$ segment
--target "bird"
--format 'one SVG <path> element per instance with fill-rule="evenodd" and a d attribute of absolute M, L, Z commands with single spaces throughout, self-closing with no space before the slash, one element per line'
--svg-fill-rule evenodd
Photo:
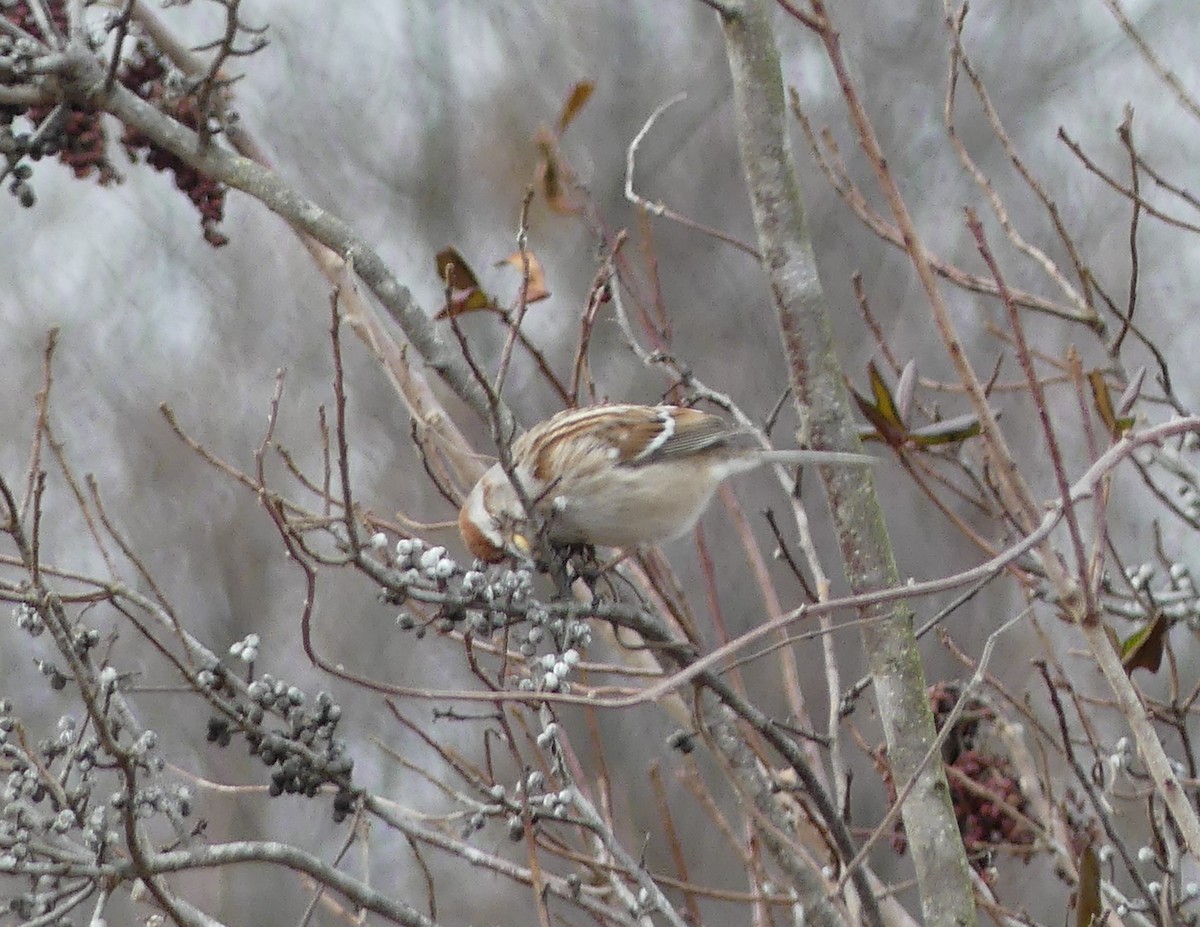
<path fill-rule="evenodd" d="M 721 484 L 728 478 L 766 464 L 872 465 L 877 459 L 863 454 L 801 449 L 787 450 L 737 446 L 747 431 L 703 410 L 675 405 L 604 404 L 563 410 L 524 432 L 511 446 L 511 473 L 522 487 L 518 492 L 501 462 L 487 470 L 467 495 L 458 518 L 460 534 L 471 555 L 487 563 L 531 557 L 542 524 L 549 543 L 555 546 L 587 545 L 631 551 L 672 540 L 693 527 Z"/>

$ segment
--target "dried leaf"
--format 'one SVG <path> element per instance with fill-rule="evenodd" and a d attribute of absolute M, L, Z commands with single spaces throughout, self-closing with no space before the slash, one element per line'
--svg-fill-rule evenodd
<path fill-rule="evenodd" d="M 550 292 L 546 287 L 545 273 L 541 262 L 533 251 L 526 250 L 525 258 L 528 262 L 528 277 L 526 289 L 525 302 L 529 304 L 543 300 L 551 296 Z M 496 263 L 495 267 L 510 266 L 516 269 L 518 273 L 523 272 L 525 265 L 521 252 L 517 251 L 500 261 Z"/>
<path fill-rule="evenodd" d="M 560 114 L 556 127 L 556 135 L 561 135 L 584 107 L 592 95 L 595 88 L 594 81 L 584 80 L 576 83 L 571 90 Z"/>
<path fill-rule="evenodd" d="M 1089 845 L 1082 852 L 1078 861 L 1079 880 L 1076 901 L 1076 927 L 1093 927 L 1099 923 L 1102 916 L 1101 889 L 1101 877 L 1098 857 L 1093 847 Z"/>
<path fill-rule="evenodd" d="M 558 166 L 555 140 L 543 126 L 535 136 L 535 143 L 539 152 L 539 158 L 536 170 L 536 181 L 547 203 L 553 211 L 560 215 L 571 216 L 580 212 L 581 206 L 572 200 L 562 180 Z"/>
<path fill-rule="evenodd" d="M 1143 668 L 1149 670 L 1152 674 L 1157 672 L 1161 664 L 1166 639 L 1167 621 L 1163 613 L 1159 612 L 1153 620 L 1121 642 L 1119 650 L 1122 663 L 1129 676 L 1134 669 Z"/>
<path fill-rule="evenodd" d="M 435 260 L 438 276 L 448 288 L 457 290 L 480 289 L 478 279 L 469 265 L 458 250 L 452 246 L 448 246 L 437 253 Z"/>
<path fill-rule="evenodd" d="M 448 246 L 437 253 L 435 260 L 437 273 L 446 290 L 448 304 L 434 317 L 439 320 L 469 312 L 489 308 L 493 302 L 491 298 L 482 288 L 474 272 L 456 248 Z"/>

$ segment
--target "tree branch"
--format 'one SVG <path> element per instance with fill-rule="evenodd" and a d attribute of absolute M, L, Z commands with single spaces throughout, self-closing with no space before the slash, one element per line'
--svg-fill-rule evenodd
<path fill-rule="evenodd" d="M 344 220 L 300 195 L 274 172 L 249 159 L 234 154 L 215 144 L 202 145 L 200 137 L 117 83 L 106 89 L 105 72 L 91 52 L 74 46 L 60 55 L 65 97 L 75 103 L 104 110 L 212 178 L 253 196 L 292 226 L 302 230 L 345 259 L 386 308 L 428 365 L 487 422 L 493 415 L 488 399 L 464 362 L 441 335 L 407 287 L 398 280 L 381 257 Z M 496 411 L 504 434 L 514 430 L 512 414 L 503 403 Z"/>

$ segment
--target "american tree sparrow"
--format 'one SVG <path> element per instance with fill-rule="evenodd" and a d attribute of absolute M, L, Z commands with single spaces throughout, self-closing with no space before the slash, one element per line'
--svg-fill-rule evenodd
<path fill-rule="evenodd" d="M 548 541 L 557 545 L 580 543 L 629 549 L 677 538 L 694 525 L 724 479 L 765 464 L 874 464 L 874 458 L 863 455 L 809 450 L 765 450 L 734 445 L 745 432 L 713 414 L 679 406 L 605 405 L 565 410 L 534 426 L 511 445 L 513 472 L 537 517 L 545 523 Z M 505 470 L 498 462 L 481 477 L 464 501 L 459 517 L 459 528 L 468 550 L 481 561 L 496 562 L 513 555 L 529 555 L 537 532 Z"/>

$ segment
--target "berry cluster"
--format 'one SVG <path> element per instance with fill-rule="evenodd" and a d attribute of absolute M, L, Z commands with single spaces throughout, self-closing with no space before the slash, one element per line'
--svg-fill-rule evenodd
<path fill-rule="evenodd" d="M 109 185 L 121 178 L 106 156 L 106 137 L 100 113 L 72 108 L 60 109 L 52 104 L 38 104 L 26 107 L 17 105 L 0 106 L 0 152 L 7 161 L 12 180 L 9 189 L 23 206 L 32 207 L 37 200 L 30 182 L 33 171 L 31 163 L 55 155 L 79 180 L 95 176 L 101 185 Z M 39 42 L 50 44 L 26 0 L 19 0 L 5 8 L 0 14 L 28 35 L 19 39 L 0 31 L 0 59 L 7 63 L 11 79 L 5 83 L 16 84 L 27 78 L 40 51 Z M 56 0 L 47 4 L 51 27 L 61 35 L 67 35 L 67 18 L 64 1 Z M 19 130 L 14 121 L 21 116 L 32 128 L 32 132 Z"/>
<path fill-rule="evenodd" d="M 40 103 L 26 106 L 17 104 L 0 106 L 0 156 L 8 163 L 0 168 L 0 176 L 10 176 L 9 190 L 24 207 L 34 206 L 36 198 L 31 182 L 34 163 L 45 157 L 56 157 L 79 179 L 94 178 L 103 186 L 122 179 L 108 157 L 108 138 L 100 111 Z M 114 79 L 170 117 L 195 131 L 205 122 L 194 93 L 183 92 L 182 81 L 168 65 L 160 51 L 145 37 L 139 37 L 131 54 L 118 65 Z M 188 197 L 200 214 L 204 239 L 216 247 L 229 241 L 218 229 L 224 217 L 225 187 L 158 146 L 141 133 L 127 126 L 121 142 L 133 162 L 143 159 L 151 168 L 173 174 L 176 186 Z M 37 57 L 57 44 L 57 37 L 47 37 L 25 0 L 0 5 L 0 15 L 27 35 L 16 38 L 0 30 L 0 82 L 7 86 L 40 87 L 32 78 Z M 62 37 L 68 34 L 65 0 L 49 0 L 50 27 Z M 91 43 L 98 49 L 103 36 Z"/>
<path fill-rule="evenodd" d="M 351 782 L 353 763 L 344 741 L 335 735 L 343 711 L 328 692 L 317 693 L 312 709 L 307 709 L 308 697 L 302 690 L 265 673 L 247 687 L 248 703 L 237 704 L 233 711 L 236 721 L 223 714 L 214 715 L 208 720 L 207 740 L 224 748 L 231 743 L 235 732 L 243 733 L 251 754 L 272 769 L 270 795 L 299 794 L 314 798 L 325 783 L 334 785 L 333 818 L 339 823 L 353 810 L 357 793 Z M 231 647 L 231 652 L 247 662 L 253 662 L 258 650 L 257 635 L 251 635 Z M 200 682 L 216 694 L 227 688 L 224 673 L 218 670 L 202 674 Z M 281 722 L 271 726 L 269 718 Z"/>
<path fill-rule="evenodd" d="M 544 821 L 562 821 L 568 818 L 574 794 L 570 787 L 556 787 L 540 769 L 528 769 L 511 788 L 497 781 L 485 788 L 487 803 L 476 806 L 472 812 L 466 815 L 461 834 L 463 839 L 484 828 L 489 817 L 503 817 L 508 838 L 515 843 L 523 840 L 526 833 L 526 819 L 533 827 Z M 537 745 L 550 756 L 554 768 L 563 782 L 570 778 L 565 775 L 557 740 L 559 733 L 558 722 L 548 721 L 537 738 Z"/>
<path fill-rule="evenodd" d="M 1144 562 L 1128 566 L 1125 570 L 1125 577 L 1132 595 L 1118 594 L 1114 591 L 1105 601 L 1106 610 L 1115 616 L 1132 621 L 1143 622 L 1161 614 L 1170 623 L 1185 621 L 1191 631 L 1200 631 L 1200 599 L 1187 564 L 1180 562 L 1169 563 L 1163 577 L 1154 563 Z"/>
<path fill-rule="evenodd" d="M 1002 846 L 1027 863 L 1032 855 L 1034 833 L 1013 811 L 1025 813 L 1027 800 L 1020 788 L 1016 775 L 1007 759 L 977 750 L 971 750 L 961 754 L 951 766 L 980 789 L 971 789 L 953 776 L 950 786 L 955 814 L 966 850 L 975 867 L 985 873 L 989 868 L 991 851 Z"/>
<path fill-rule="evenodd" d="M 994 712 L 976 698 L 968 704 L 945 739 L 943 753 L 955 815 L 963 842 L 973 866 L 986 878 L 991 871 L 993 851 L 1002 848 L 1026 862 L 1031 858 L 1035 835 L 1020 816 L 1026 812 L 1028 804 L 1011 763 L 1007 758 L 994 754 L 981 744 L 984 725 L 996 721 Z M 930 688 L 929 697 L 939 733 L 960 697 L 959 688 L 951 683 L 941 683 Z M 896 787 L 886 760 L 886 746 L 877 750 L 877 762 L 891 803 L 897 799 Z M 902 821 L 897 819 L 892 840 L 893 848 L 903 854 L 907 844 Z"/>
<path fill-rule="evenodd" d="M 478 561 L 464 566 L 448 555 L 444 547 L 428 545 L 416 538 L 403 538 L 391 545 L 387 536 L 379 532 L 370 541 L 376 558 L 367 571 L 381 582 L 383 599 L 399 606 L 410 602 L 422 611 L 433 611 L 432 617 L 421 619 L 407 609 L 398 615 L 397 626 L 420 637 L 429 630 L 491 640 L 508 653 L 505 678 L 495 680 L 498 686 L 526 691 L 563 693 L 570 690 L 572 677 L 593 637 L 586 616 L 600 606 L 539 598 L 530 567 L 489 566 Z M 487 801 L 466 813 L 463 838 L 484 827 L 489 817 L 503 818 L 508 837 L 515 842 L 524 839 L 527 826 L 569 820 L 572 802 L 571 779 L 558 742 L 560 728 L 548 706 L 542 706 L 542 728 L 534 742 L 548 762 L 548 772 L 528 768 L 512 787 L 496 782 L 483 785 Z"/>
<path fill-rule="evenodd" d="M 432 627 L 445 634 L 458 628 L 477 637 L 500 638 L 526 658 L 526 673 L 516 680 L 516 687 L 528 691 L 567 692 L 570 675 L 581 660 L 581 652 L 591 644 L 591 630 L 585 619 L 566 616 L 537 599 L 534 593 L 532 572 L 527 568 L 487 567 L 478 561 L 465 568 L 448 556 L 444 547 L 426 547 L 420 539 L 403 538 L 395 544 L 394 555 L 388 556 L 386 536 L 378 535 L 373 544 L 387 565 L 384 598 L 398 605 L 410 598 L 441 605 Z M 421 623 L 408 611 L 400 613 L 396 622 L 402 630 L 414 630 L 421 636 L 430 622 Z"/>
<path fill-rule="evenodd" d="M 166 764 L 157 752 L 158 739 L 154 731 L 124 732 L 113 722 L 106 738 L 96 737 L 90 724 L 82 724 L 69 714 L 60 718 L 53 734 L 32 744 L 16 716 L 11 701 L 0 698 L 0 764 L 9 771 L 0 791 L 0 875 L 24 875 L 24 881 L 11 880 L 8 885 L 23 887 L 7 898 L 7 907 L 19 920 L 54 925 L 75 923 L 68 914 L 81 899 L 77 880 L 67 873 L 82 859 L 101 867 L 121 858 L 125 820 L 131 817 L 143 822 L 157 817 L 167 820 L 180 843 L 192 836 L 185 821 L 192 812 L 192 794 L 186 786 L 163 782 L 160 775 Z M 119 765 L 124 771 L 118 776 L 114 771 Z"/>
<path fill-rule="evenodd" d="M 148 165 L 156 170 L 173 174 L 176 187 L 188 197 L 199 214 L 204 237 L 214 248 L 228 243 L 228 238 L 219 231 L 219 225 L 223 221 L 226 187 L 205 175 L 178 157 L 153 143 L 150 138 L 137 130 L 126 126 L 121 143 L 133 162 L 143 157 Z M 134 93 L 189 129 L 198 131 L 206 119 L 198 107 L 196 95 L 178 92 L 170 79 L 171 73 L 161 53 L 147 39 L 138 39 L 134 52 L 120 69 L 120 81 Z"/>

